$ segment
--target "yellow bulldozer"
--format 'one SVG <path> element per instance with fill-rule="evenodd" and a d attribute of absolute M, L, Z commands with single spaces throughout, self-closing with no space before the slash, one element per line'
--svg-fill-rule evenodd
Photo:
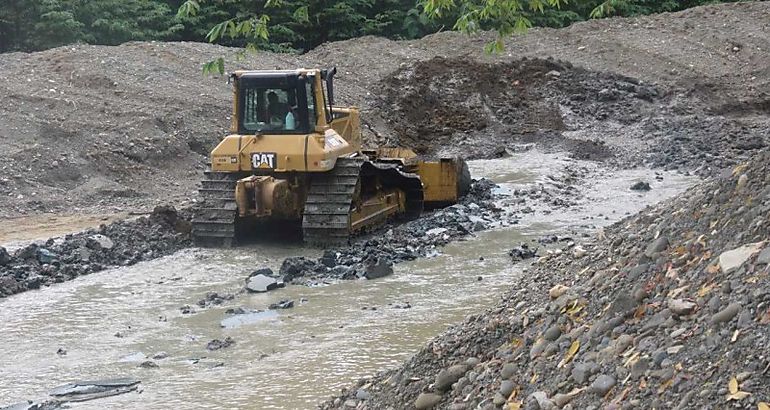
<path fill-rule="evenodd" d="M 393 147 L 363 148 L 358 108 L 334 107 L 333 81 L 336 70 L 298 69 L 269 71 L 235 71 L 229 78 L 234 90 L 231 132 L 214 149 L 199 192 L 200 199 L 193 218 L 193 239 L 200 246 L 232 246 L 241 237 L 257 230 L 267 222 L 278 222 L 279 226 L 300 225 L 304 242 L 318 246 L 330 246 L 348 243 L 351 236 L 382 224 L 392 218 L 414 219 L 425 209 L 453 204 L 470 189 L 470 176 L 466 163 L 459 158 L 443 158 L 433 161 L 423 161 L 410 149 Z"/>

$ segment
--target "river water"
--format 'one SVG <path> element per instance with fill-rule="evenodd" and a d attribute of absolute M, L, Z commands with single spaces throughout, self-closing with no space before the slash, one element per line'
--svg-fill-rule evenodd
<path fill-rule="evenodd" d="M 494 229 L 441 248 L 441 255 L 396 265 L 394 275 L 373 281 L 352 281 L 316 288 L 292 286 L 265 294 L 240 293 L 246 275 L 258 267 L 278 268 L 284 257 L 298 255 L 317 256 L 319 251 L 294 246 L 261 244 L 230 250 L 189 249 L 155 261 L 105 271 L 62 284 L 0 300 L 0 405 L 45 397 L 52 387 L 76 380 L 128 376 L 141 379 L 140 392 L 71 405 L 76 409 L 124 408 L 133 409 L 195 408 L 208 409 L 309 409 L 357 379 L 399 364 L 448 326 L 493 305 L 505 288 L 512 285 L 525 268 L 511 263 L 506 252 L 519 242 L 572 228 L 589 230 L 612 222 L 651 203 L 666 199 L 696 182 L 693 178 L 667 173 L 657 182 L 650 170 L 598 173 L 595 163 L 579 163 L 554 155 L 534 152 L 524 157 L 470 162 L 472 174 L 491 178 L 511 192 L 560 173 L 568 166 L 592 167 L 596 177 L 580 187 L 585 199 L 582 205 L 565 212 L 529 215 L 518 225 Z M 226 308 L 262 309 L 282 299 L 294 299 L 296 307 L 247 317 L 249 322 L 233 325 L 227 321 Z M 236 293 L 234 300 L 204 310 L 194 305 L 209 292 Z M 234 346 L 211 352 L 205 350 L 208 340 L 233 337 Z M 639 179 L 653 181 L 653 190 L 644 194 L 633 193 L 627 188 Z M 144 369 L 137 365 L 160 351 L 169 356 L 155 361 L 160 368 Z M 183 315 L 179 307 L 191 304 L 197 312 Z M 66 355 L 56 354 L 59 348 L 66 350 Z"/>

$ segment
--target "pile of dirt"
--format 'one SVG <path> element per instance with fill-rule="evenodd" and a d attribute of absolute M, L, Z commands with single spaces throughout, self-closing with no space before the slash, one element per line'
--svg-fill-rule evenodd
<path fill-rule="evenodd" d="M 612 409 L 711 408 L 715 407 L 756 408 L 760 402 L 770 402 L 770 345 L 767 338 L 770 322 L 770 153 L 765 152 L 719 177 L 691 189 L 679 197 L 647 209 L 604 230 L 597 239 L 566 249 L 549 252 L 520 277 L 498 306 L 483 314 L 475 315 L 436 338 L 401 367 L 363 381 L 338 398 L 324 404 L 323 408 L 385 409 L 389 408 L 512 409 Z"/>
<path fill-rule="evenodd" d="M 28 290 L 66 281 L 85 275 L 113 267 L 130 265 L 168 255 L 191 245 L 189 215 L 179 214 L 173 207 L 161 206 L 155 208 L 151 215 L 133 220 L 116 222 L 62 238 L 52 238 L 41 245 L 32 243 L 10 254 L 5 248 L 0 247 L 0 298 Z"/>
<path fill-rule="evenodd" d="M 76 214 L 151 210 L 161 199 L 182 208 L 193 200 L 208 152 L 228 130 L 230 110 L 230 88 L 221 77 L 201 76 L 201 64 L 223 55 L 228 61 L 228 69 L 264 69 L 339 66 L 337 93 L 339 104 L 361 106 L 365 135 L 369 143 L 402 142 L 439 155 L 450 144 L 457 145 L 456 152 L 482 157 L 503 153 L 513 143 L 530 140 L 586 158 L 604 159 L 620 166 L 649 165 L 688 170 L 703 167 L 702 175 L 744 159 L 750 152 L 767 143 L 770 57 L 767 52 L 770 5 L 759 2 L 700 7 L 680 13 L 629 19 L 614 18 L 581 23 L 562 30 L 538 29 L 510 40 L 504 55 L 484 55 L 482 46 L 492 35 L 467 36 L 447 31 L 418 40 L 401 42 L 371 37 L 326 44 L 302 56 L 259 52 L 239 61 L 236 49 L 206 44 L 136 42 L 114 47 L 75 45 L 34 53 L 0 54 L 0 66 L 5 74 L 0 81 L 0 217 L 46 212 Z M 519 61 L 524 57 L 542 59 L 551 56 L 559 61 Z M 733 142 L 735 133 L 742 135 L 741 142 Z"/>
<path fill-rule="evenodd" d="M 568 62 L 537 59 L 527 59 L 502 63 L 487 63 L 465 59 L 437 57 L 404 67 L 380 83 L 381 104 L 377 107 L 381 117 L 394 129 L 392 143 L 409 146 L 423 154 L 460 155 L 473 158 L 493 156 L 512 144 L 533 142 L 549 148 L 568 151 L 580 159 L 604 160 L 613 155 L 609 148 L 597 141 L 573 140 L 564 137 L 566 113 L 582 120 L 584 124 L 610 119 L 622 125 L 639 122 L 645 112 L 653 111 L 659 91 L 654 87 L 620 75 L 590 71 L 574 67 Z"/>

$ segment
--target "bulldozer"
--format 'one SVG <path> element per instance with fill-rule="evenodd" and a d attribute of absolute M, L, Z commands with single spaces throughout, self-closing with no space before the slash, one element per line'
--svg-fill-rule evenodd
<path fill-rule="evenodd" d="M 354 107 L 337 107 L 334 102 L 334 78 L 337 69 L 259 70 L 241 70 L 228 75 L 233 88 L 233 111 L 230 131 L 213 150 L 199 190 L 199 198 L 192 222 L 193 240 L 200 246 L 233 246 L 244 236 L 260 231 L 260 226 L 300 226 L 303 241 L 314 246 L 336 246 L 349 243 L 351 237 L 379 226 L 392 219 L 415 219 L 426 209 L 454 204 L 469 190 L 471 182 L 467 164 L 460 158 L 441 158 L 431 161 L 421 159 L 411 149 L 399 147 L 380 147 L 368 149 L 363 147 L 359 110 Z"/>

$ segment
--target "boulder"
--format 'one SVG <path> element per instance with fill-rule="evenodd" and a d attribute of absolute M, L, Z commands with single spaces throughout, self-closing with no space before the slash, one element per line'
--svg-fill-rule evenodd
<path fill-rule="evenodd" d="M 96 234 L 89 237 L 87 242 L 89 247 L 93 249 L 104 249 L 108 250 L 113 248 L 114 244 L 112 240 L 108 237 L 100 234 Z"/>
<path fill-rule="evenodd" d="M 441 391 L 448 391 L 454 383 L 458 380 L 470 369 L 465 365 L 453 365 L 448 368 L 443 370 L 438 374 L 436 378 L 435 385 L 436 390 Z"/>
<path fill-rule="evenodd" d="M 246 289 L 251 292 L 261 293 L 270 291 L 279 288 L 280 286 L 276 279 L 271 277 L 260 274 L 257 275 L 249 278 L 246 285 Z"/>
<path fill-rule="evenodd" d="M 379 278 L 393 274 L 393 262 L 386 258 L 378 258 L 372 263 L 367 264 L 364 274 L 365 279 L 374 279 Z"/>
<path fill-rule="evenodd" d="M 755 243 L 747 244 L 732 250 L 724 252 L 719 256 L 719 266 L 722 272 L 726 273 L 730 273 L 736 270 L 755 254 L 759 252 L 763 243 Z"/>
<path fill-rule="evenodd" d="M 10 263 L 12 259 L 10 255 L 4 247 L 0 247 L 0 266 L 4 266 Z"/>

